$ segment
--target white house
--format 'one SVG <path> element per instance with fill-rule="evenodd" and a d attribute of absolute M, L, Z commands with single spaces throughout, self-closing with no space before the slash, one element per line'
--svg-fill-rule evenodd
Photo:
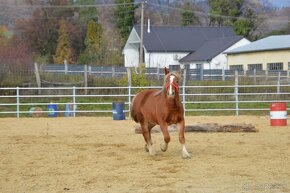
<path fill-rule="evenodd" d="M 232 28 L 230 27 L 192 27 L 170 26 L 145 26 L 144 29 L 143 43 L 144 53 L 144 62 L 146 67 L 168 67 L 171 65 L 185 65 L 186 68 L 220 69 L 227 69 L 226 57 L 223 52 L 230 49 L 250 43 L 248 40 L 240 36 L 236 36 Z M 140 35 L 140 26 L 136 24 L 133 28 L 123 50 L 125 67 L 136 67 L 139 65 Z"/>
<path fill-rule="evenodd" d="M 189 69 L 190 68 L 194 68 L 194 69 L 198 68 L 209 69 L 229 69 L 228 67 L 226 54 L 222 53 L 228 50 L 236 48 L 250 43 L 250 41 L 245 38 L 241 36 L 231 36 L 229 37 L 225 37 L 213 39 L 205 41 L 201 47 L 197 50 L 189 54 L 180 60 L 179 62 L 186 65 L 190 65 Z"/>

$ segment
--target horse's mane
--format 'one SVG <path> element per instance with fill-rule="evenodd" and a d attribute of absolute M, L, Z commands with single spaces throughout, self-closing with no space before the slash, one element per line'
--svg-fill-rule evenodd
<path fill-rule="evenodd" d="M 161 89 L 154 93 L 154 96 L 158 96 L 159 95 L 163 92 L 165 91 L 165 81 L 169 75 L 170 76 L 173 75 L 178 78 L 179 81 L 181 78 L 181 76 L 180 71 L 173 71 L 171 72 L 170 72 L 164 76 L 164 80 L 162 89 Z"/>
<path fill-rule="evenodd" d="M 164 81 L 168 76 L 172 75 L 176 76 L 178 79 L 179 81 L 181 79 L 181 75 L 180 71 L 174 71 L 170 72 L 164 76 Z"/>

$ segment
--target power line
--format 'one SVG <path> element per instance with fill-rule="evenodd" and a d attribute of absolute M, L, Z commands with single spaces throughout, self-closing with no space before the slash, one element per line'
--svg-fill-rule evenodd
<path fill-rule="evenodd" d="M 210 17 L 218 17 L 228 19 L 242 19 L 247 20 L 252 18 L 250 18 L 239 16 L 231 16 L 215 14 L 208 13 L 200 11 L 191 10 L 192 13 L 196 13 L 195 14 L 204 16 L 208 17 L 212 16 Z M 147 4 L 152 6 L 171 9 L 172 10 L 183 11 L 186 9 L 174 7 L 170 6 L 166 6 L 154 3 L 147 3 Z M 261 17 L 261 19 L 267 19 L 267 17 Z M 276 21 L 278 23 L 283 23 L 280 21 Z M 286 24 L 289 21 L 285 21 Z M 271 21 L 270 21 L 271 23 L 275 21 Z"/>
<path fill-rule="evenodd" d="M 75 5 L 16 5 L 8 4 L 10 5 L 0 4 L 0 7 L 3 7 L 8 8 L 6 7 L 15 8 L 89 8 L 108 7 L 112 7 L 122 5 L 129 5 L 140 4 L 141 2 L 135 2 L 131 3 L 114 3 L 104 4 L 100 4 L 88 5 L 90 4 L 79 5 L 73 4 Z M 200 11 L 192 10 L 191 11 L 191 12 L 196 14 L 208 17 L 210 16 L 213 17 L 219 17 L 227 19 L 250 19 L 250 18 L 239 16 L 231 16 L 216 14 L 208 13 Z M 186 9 L 169 6 L 161 5 L 159 4 L 146 2 L 146 4 L 156 7 L 167 8 L 172 10 L 183 11 Z M 265 17 L 261 19 L 268 19 Z"/>
<path fill-rule="evenodd" d="M 73 15 L 69 16 L 65 16 L 61 17 L 63 16 L 53 17 L 45 17 L 39 18 L 28 16 L 30 17 L 20 17 L 22 16 L 17 17 L 13 16 L 15 17 L 9 17 L 7 16 L 2 18 L 16 19 L 23 20 L 42 20 L 57 19 L 70 19 L 74 20 L 72 19 L 78 20 L 79 18 L 80 17 L 76 17 Z M 133 13 L 136 11 L 122 11 L 124 12 L 119 12 L 122 13 Z M 94 18 L 92 15 L 91 17 L 87 17 L 90 18 Z M 0 20 L 1 22 L 1 18 Z"/>
<path fill-rule="evenodd" d="M 220 17 L 228 19 L 249 19 L 244 17 L 230 16 L 216 14 L 213 14 L 200 11 L 190 10 L 191 12 L 196 14 L 198 15 L 211 16 L 216 17 Z M 149 5 L 156 6 L 163 8 L 168 8 L 174 10 L 180 11 L 184 11 L 186 9 L 169 6 L 166 6 L 153 3 L 148 3 Z M 188 9 L 187 11 L 189 11 Z"/>
<path fill-rule="evenodd" d="M 87 4 L 81 5 L 73 4 L 75 5 L 17 5 L 17 4 L 15 5 L 9 4 L 10 5 L 0 4 L 0 7 L 5 7 L 5 8 L 9 7 L 14 8 L 90 8 L 107 7 L 112 7 L 122 5 L 133 5 L 137 3 L 111 3 L 109 4 L 97 4 L 91 5 Z"/>

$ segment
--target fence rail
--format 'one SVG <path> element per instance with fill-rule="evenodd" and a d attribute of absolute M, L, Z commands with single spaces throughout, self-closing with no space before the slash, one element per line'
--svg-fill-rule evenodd
<path fill-rule="evenodd" d="M 97 66 L 75 65 L 63 65 L 49 64 L 47 65 L 39 65 L 39 71 L 45 73 L 73 74 L 81 74 L 88 73 L 89 75 L 93 75 L 101 77 L 115 77 L 119 78 L 125 76 L 127 73 L 127 68 L 119 66 Z M 213 69 L 187 69 L 186 76 L 188 80 L 226 80 L 235 77 L 235 70 Z M 290 81 L 290 70 L 279 71 L 253 70 L 249 70 L 245 71 L 238 71 L 238 76 L 243 77 L 251 77 L 256 79 L 259 78 L 272 78 Z M 157 68 L 146 68 L 146 74 L 156 78 L 157 79 L 164 76 L 163 69 Z"/>
<path fill-rule="evenodd" d="M 67 87 L 35 88 L 22 88 L 18 87 L 8 88 L 0 88 L 0 117 L 11 116 L 22 117 L 31 116 L 31 109 L 37 107 L 41 110 L 38 112 L 45 116 L 50 112 L 48 106 L 52 104 L 57 105 L 57 110 L 58 116 L 63 116 L 67 111 L 66 106 L 70 105 L 74 108 L 70 109 L 71 116 L 88 116 L 92 114 L 103 116 L 109 116 L 113 113 L 112 108 L 112 103 L 117 101 L 124 102 L 125 106 L 124 111 L 129 118 L 129 111 L 132 99 L 140 89 L 159 89 L 162 87 L 133 87 L 129 86 L 127 87 Z M 279 102 L 286 102 L 290 107 L 290 85 L 239 85 L 236 83 L 235 85 L 219 86 L 186 86 L 184 85 L 180 87 L 180 96 L 181 96 L 186 115 L 196 115 L 202 112 L 208 115 L 218 112 L 222 112 L 225 114 L 247 114 L 254 111 L 268 114 L 270 103 Z M 38 93 L 39 89 L 41 89 L 41 94 Z"/>

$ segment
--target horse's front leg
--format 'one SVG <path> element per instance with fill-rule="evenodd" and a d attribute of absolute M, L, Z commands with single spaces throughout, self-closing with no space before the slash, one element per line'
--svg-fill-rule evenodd
<path fill-rule="evenodd" d="M 160 122 L 160 127 L 163 134 L 164 140 L 160 145 L 160 149 L 164 152 L 166 151 L 168 147 L 168 143 L 170 142 L 170 136 L 168 130 L 168 124 L 166 122 L 162 122 L 161 124 Z"/>
<path fill-rule="evenodd" d="M 182 146 L 182 156 L 184 159 L 189 158 L 190 158 L 190 155 L 187 150 L 185 144 L 185 139 L 184 135 L 185 129 L 185 123 L 183 119 L 181 122 L 177 123 L 177 127 L 179 132 L 179 141 Z"/>

